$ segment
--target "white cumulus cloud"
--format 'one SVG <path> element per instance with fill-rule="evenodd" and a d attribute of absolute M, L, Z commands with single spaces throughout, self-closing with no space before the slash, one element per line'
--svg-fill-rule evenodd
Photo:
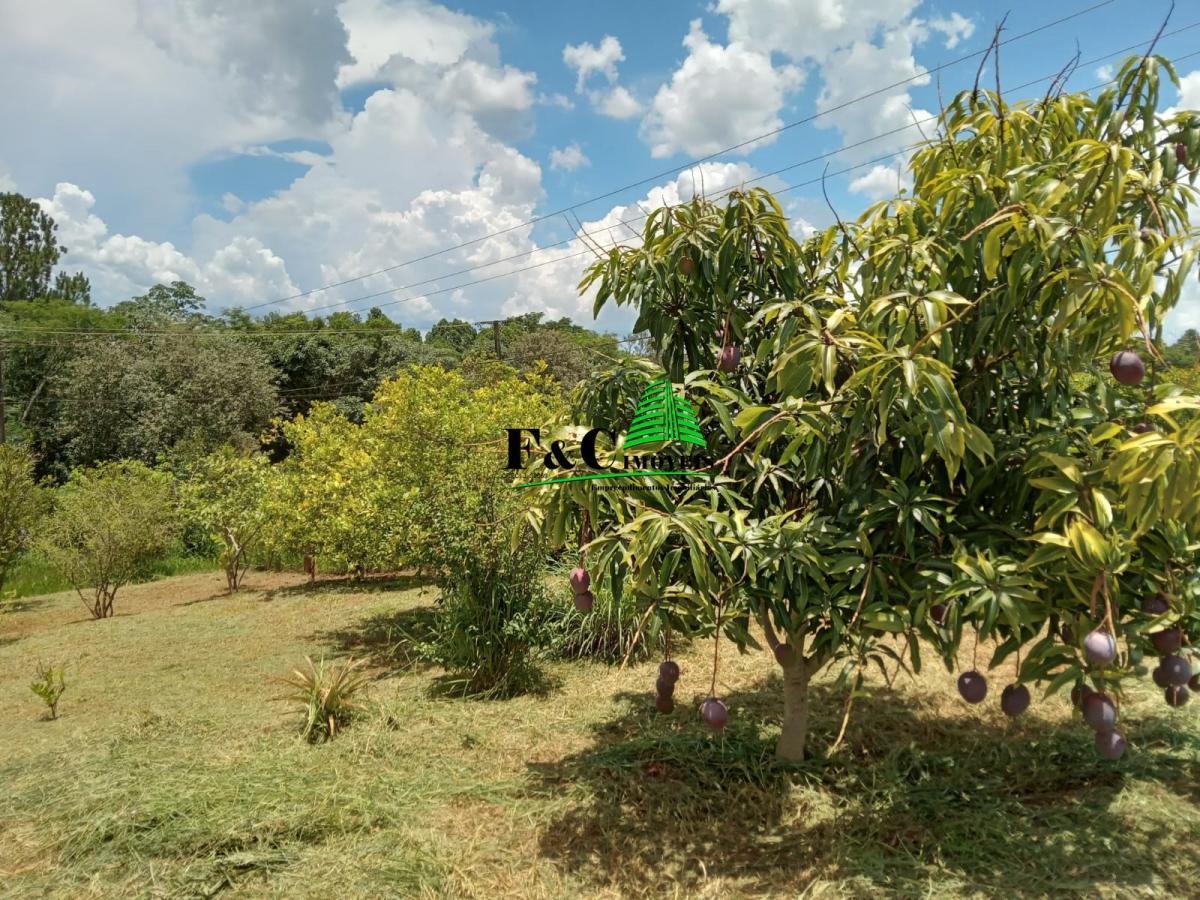
<path fill-rule="evenodd" d="M 594 105 L 598 112 L 606 116 L 617 119 L 627 119 L 635 117 L 641 114 L 643 107 L 624 86 L 618 85 L 607 91 L 592 97 Z"/>
<path fill-rule="evenodd" d="M 641 114 L 643 107 L 627 88 L 619 84 L 618 63 L 624 61 L 625 57 L 619 39 L 607 34 L 598 46 L 587 42 L 566 46 L 563 51 L 563 61 L 576 72 L 576 93 L 586 95 L 595 111 L 605 116 L 617 119 L 629 119 Z M 593 75 L 599 75 L 606 84 L 602 88 L 588 87 Z"/>
<path fill-rule="evenodd" d="M 346 50 L 347 35 L 335 7 L 335 0 L 312 0 L 303 4 L 285 0 L 257 0 L 253 3 L 241 3 L 236 0 L 137 0 L 136 7 L 139 29 L 171 58 L 207 74 L 225 76 L 237 86 L 236 99 L 243 107 L 255 113 L 273 116 L 285 111 L 290 120 L 299 119 L 320 125 L 339 107 L 336 87 L 329 75 L 350 58 Z"/>
<path fill-rule="evenodd" d="M 957 47 L 962 41 L 968 39 L 975 33 L 975 23 L 954 11 L 949 17 L 935 18 L 928 21 L 928 26 L 943 35 L 944 48 L 951 49 Z"/>
<path fill-rule="evenodd" d="M 549 155 L 550 168 L 568 171 L 572 171 L 591 164 L 590 161 L 577 144 L 573 143 L 563 148 L 551 148 Z"/>
<path fill-rule="evenodd" d="M 1177 107 L 1183 109 L 1200 110 L 1200 69 L 1198 69 L 1180 77 L 1180 95 Z"/>
<path fill-rule="evenodd" d="M 184 253 L 170 242 L 154 242 L 134 235 L 110 234 L 106 223 L 92 211 L 96 200 L 91 192 L 71 183 L 58 183 L 51 198 L 38 198 L 37 203 L 58 223 L 60 240 L 69 250 L 60 262 L 64 271 L 82 270 L 92 282 L 94 293 L 115 297 L 129 297 L 154 284 L 183 280 L 195 286 L 200 294 L 227 302 L 249 303 L 261 298 L 264 291 L 277 295 L 296 293 L 296 287 L 289 277 L 283 260 L 254 237 L 236 236 L 202 260 Z"/>
<path fill-rule="evenodd" d="M 386 66 L 395 57 L 423 65 L 449 66 L 475 51 L 495 62 L 498 55 L 492 43 L 494 28 L 491 24 L 425 0 L 344 0 L 337 9 L 348 33 L 347 46 L 352 61 L 341 67 L 336 81 L 339 87 L 381 80 Z"/>
<path fill-rule="evenodd" d="M 787 93 L 803 84 L 803 71 L 794 65 L 774 66 L 769 55 L 737 41 L 725 46 L 710 41 L 699 20 L 695 19 L 683 43 L 690 53 L 667 84 L 660 87 L 641 126 L 641 133 L 655 157 L 664 157 L 682 151 L 692 155 L 705 155 L 782 125 L 779 113 Z"/>
<path fill-rule="evenodd" d="M 728 27 L 726 44 L 709 37 L 697 19 L 684 42 L 690 53 L 660 89 L 642 123 L 641 136 L 656 157 L 681 151 L 702 156 L 769 132 L 782 124 L 781 112 L 809 70 L 823 85 L 817 96 L 818 126 L 840 130 L 844 145 L 857 144 L 884 132 L 898 132 L 857 149 L 847 148 L 842 158 L 859 164 L 920 141 L 922 133 L 912 120 L 928 119 L 930 113 L 915 107 L 909 88 L 929 84 L 929 76 L 916 60 L 915 47 L 937 34 L 950 49 L 973 35 L 976 23 L 957 11 L 925 20 L 914 15 L 921 0 L 717 0 L 711 9 L 725 17 Z M 744 148 L 747 153 L 769 142 L 769 138 Z M 889 83 L 898 86 L 874 93 Z"/>
<path fill-rule="evenodd" d="M 851 192 L 862 195 L 872 201 L 876 201 L 896 196 L 901 188 L 911 188 L 911 181 L 903 167 L 875 165 L 864 174 L 852 180 L 849 187 Z"/>
<path fill-rule="evenodd" d="M 609 84 L 614 84 L 618 78 L 617 64 L 625 59 L 619 39 L 607 34 L 597 46 L 587 42 L 565 46 L 563 52 L 563 61 L 577 73 L 576 92 L 582 94 L 590 77 L 594 74 L 601 74 Z"/>

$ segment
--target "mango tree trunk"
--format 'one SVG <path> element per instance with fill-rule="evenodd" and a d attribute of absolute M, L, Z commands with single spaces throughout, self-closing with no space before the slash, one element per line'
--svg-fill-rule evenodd
<path fill-rule="evenodd" d="M 804 759 L 809 716 L 809 690 L 810 670 L 802 659 L 796 659 L 783 666 L 784 710 L 782 731 L 777 743 L 776 756 L 781 761 L 798 762 Z"/>
<path fill-rule="evenodd" d="M 804 653 L 805 635 L 803 631 L 793 634 L 784 634 L 782 641 L 772 624 L 770 613 L 764 611 L 759 618 L 774 659 L 783 671 L 784 701 L 784 713 L 781 734 L 777 742 L 776 756 L 780 761 L 797 762 L 804 760 L 809 717 L 809 683 L 812 675 L 824 662 L 817 657 L 807 658 Z"/>

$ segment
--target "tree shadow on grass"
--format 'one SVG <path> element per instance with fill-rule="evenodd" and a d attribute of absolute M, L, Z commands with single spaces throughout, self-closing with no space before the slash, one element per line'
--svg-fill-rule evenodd
<path fill-rule="evenodd" d="M 468 674 L 460 673 L 445 673 L 434 678 L 426 691 L 429 696 L 443 699 L 464 701 L 499 702 L 525 696 L 544 698 L 561 686 L 561 680 L 546 672 L 536 659 L 531 659 L 517 671 L 509 671 L 506 678 L 499 683 L 484 687 L 473 685 Z"/>
<path fill-rule="evenodd" d="M 970 709 L 956 716 L 938 712 L 931 701 L 881 688 L 857 702 L 847 743 L 835 756 L 785 768 L 772 760 L 781 685 L 774 677 L 759 688 L 730 696 L 731 721 L 722 738 L 704 733 L 692 704 L 681 700 L 672 716 L 656 716 L 646 695 L 622 694 L 627 712 L 596 728 L 593 747 L 554 763 L 530 764 L 535 792 L 581 799 L 542 831 L 540 853 L 577 876 L 624 894 L 688 892 L 717 877 L 730 879 L 726 890 L 796 896 L 818 882 L 837 882 L 840 893 L 914 895 L 970 893 L 1006 897 L 1046 893 L 1094 895 L 1101 887 L 1121 893 L 1189 893 L 1200 865 L 1200 825 L 1178 801 L 1200 802 L 1200 739 L 1160 718 L 1143 719 L 1130 729 L 1130 748 L 1117 764 L 1099 759 L 1086 726 L 1042 721 L 1036 714 L 1012 724 Z M 822 754 L 840 724 L 841 696 L 817 686 L 809 751 Z"/>
<path fill-rule="evenodd" d="M 180 607 L 185 607 L 217 601 L 230 599 L 236 595 L 230 593 L 227 591 L 219 591 L 206 597 L 200 597 L 177 604 Z"/>
<path fill-rule="evenodd" d="M 323 594 L 350 595 L 401 592 L 415 589 L 432 588 L 435 582 L 431 576 L 414 573 L 388 573 L 357 578 L 348 577 L 320 577 L 315 581 L 264 590 L 261 602 L 271 602 L 279 598 L 317 593 Z M 254 590 L 249 585 L 246 590 Z"/>
<path fill-rule="evenodd" d="M 419 645 L 432 636 L 436 609 L 430 605 L 412 608 L 374 612 L 343 628 L 316 633 L 315 639 L 329 646 L 334 653 L 364 660 L 370 668 L 376 670 L 376 678 L 382 678 L 416 669 L 428 668 L 430 664 L 419 653 Z"/>
<path fill-rule="evenodd" d="M 38 610 L 50 605 L 54 595 L 40 595 L 36 596 L 22 597 L 8 599 L 0 599 L 0 620 L 7 614 L 20 613 Z"/>

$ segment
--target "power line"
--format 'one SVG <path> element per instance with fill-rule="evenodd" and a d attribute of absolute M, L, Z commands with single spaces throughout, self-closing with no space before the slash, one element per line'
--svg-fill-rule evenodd
<path fill-rule="evenodd" d="M 461 243 L 406 260 L 380 269 L 284 297 L 243 308 L 248 311 L 297 299 L 379 275 L 483 242 L 573 211 L 632 189 L 680 172 L 767 139 L 804 124 L 809 123 L 899 87 L 907 85 L 965 61 L 982 56 L 994 47 L 1006 46 L 1090 13 L 1112 4 L 1116 0 L 1102 0 L 1087 7 L 1003 40 L 982 50 L 970 53 L 873 90 L 806 117 L 788 123 L 735 144 L 579 202 Z"/>
<path fill-rule="evenodd" d="M 572 237 L 496 260 L 404 285 L 337 301 L 304 310 L 307 315 L 348 306 L 451 278 L 569 244 L 584 237 L 598 238 L 624 227 L 633 230 L 632 225 L 647 219 L 643 213 L 591 231 L 581 230 Z M 737 189 L 869 144 L 938 121 L 937 114 L 904 125 L 750 178 L 738 186 L 719 191 L 708 199 L 718 199 Z M 593 250 L 586 249 L 455 286 L 440 289 L 380 305 L 385 306 L 416 301 L 588 255 Z M 1150 41 L 1143 41 L 1084 62 L 1078 66 L 1090 66 L 1146 45 Z M 836 176 L 892 159 L 905 151 L 898 151 L 831 174 Z M 1200 21 L 1164 33 L 1163 37 L 1170 37 L 1200 26 Z M 1056 72 L 1010 89 L 1017 90 L 1051 79 L 1060 73 Z M 810 181 L 783 189 L 790 190 L 814 183 Z M 1111 80 L 1086 90 L 1109 84 Z"/>
<path fill-rule="evenodd" d="M 327 329 L 270 331 L 212 330 L 143 331 L 18 329 L 0 325 L 0 331 L 12 334 L 61 335 L 83 337 L 163 337 L 226 336 L 255 338 L 333 335 L 396 336 L 401 333 L 399 328 L 379 329 L 365 328 L 342 330 Z M 745 186 L 821 160 L 939 119 L 940 115 L 932 115 L 901 127 L 877 134 L 854 143 L 759 175 L 740 184 L 715 193 L 708 199 L 718 199 Z M 376 305 L 380 309 L 452 292 L 595 253 L 592 248 L 471 281 Z M 782 194 L 893 159 L 909 151 L 902 149 L 804 181 L 785 186 L 774 193 Z M 303 311 L 306 315 L 401 291 L 400 287 L 362 296 Z M 1079 67 L 1093 65 L 1147 45 L 1153 41 L 1142 41 L 1080 63 Z M 649 216 L 645 213 L 582 235 L 595 237 L 603 232 L 645 220 Z M 1010 91 L 1019 91 L 1056 77 L 1057 72 L 1014 86 Z M 1200 26 L 1200 20 L 1164 33 L 1162 37 L 1173 36 Z M 1087 92 L 1115 83 L 1115 78 L 1082 89 Z M 1200 50 L 1174 58 L 1176 62 L 1200 55 Z M 545 248 L 535 248 L 522 255 L 529 255 Z M 466 271 L 495 264 L 489 263 Z"/>

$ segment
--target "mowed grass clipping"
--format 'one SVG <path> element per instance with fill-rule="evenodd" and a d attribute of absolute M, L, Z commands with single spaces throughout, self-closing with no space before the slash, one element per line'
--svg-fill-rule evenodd
<path fill-rule="evenodd" d="M 888 686 L 876 672 L 858 701 L 842 748 L 799 768 L 781 770 L 772 760 L 780 688 L 767 654 L 724 654 L 718 689 L 730 706 L 731 722 L 722 738 L 706 733 L 695 714 L 710 681 L 711 643 L 696 642 L 684 656 L 674 715 L 653 713 L 654 662 L 619 669 L 594 663 L 547 664 L 548 694 L 502 701 L 448 700 L 436 688 L 441 673 L 412 659 L 406 638 L 426 623 L 436 595 L 413 578 L 306 585 L 302 576 L 250 573 L 245 592 L 226 598 L 220 575 L 208 572 L 131 587 L 118 596 L 116 618 L 93 622 L 71 594 L 35 598 L 0 616 L 0 890 L 4 897 L 835 897 L 1194 896 L 1200 872 L 1200 703 L 1171 711 L 1148 680 L 1121 709 L 1129 747 L 1120 763 L 1098 760 L 1089 730 L 1071 716 L 1066 698 L 1038 699 L 1024 719 L 1010 724 L 998 710 L 998 694 L 1012 669 L 993 672 L 988 701 L 968 708 L 939 664 Z M 368 710 L 332 743 L 307 745 L 275 679 L 307 656 L 367 659 L 373 670 Z M 39 660 L 66 664 L 68 685 L 57 721 L 42 721 L 43 707 L 28 687 Z M 816 687 L 811 750 L 822 757 L 838 728 L 844 699 L 826 680 Z"/>

